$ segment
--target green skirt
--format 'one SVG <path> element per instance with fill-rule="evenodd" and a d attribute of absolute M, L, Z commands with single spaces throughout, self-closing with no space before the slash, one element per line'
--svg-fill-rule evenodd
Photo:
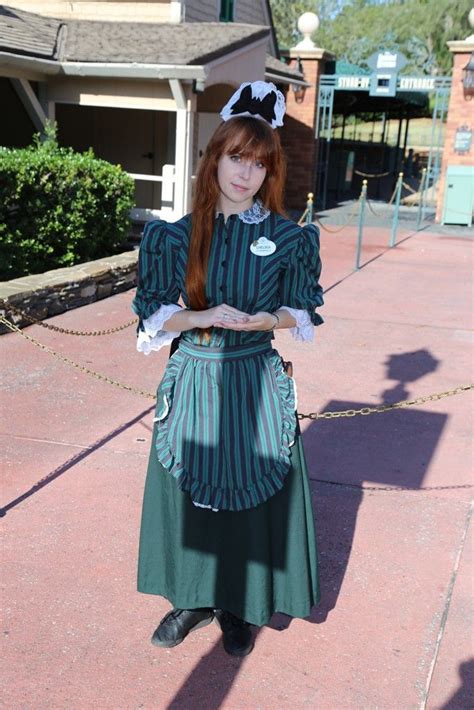
<path fill-rule="evenodd" d="M 293 617 L 305 618 L 319 599 L 316 545 L 311 498 L 301 436 L 298 430 L 291 452 L 291 465 L 282 489 L 264 503 L 241 511 L 213 511 L 194 506 L 188 493 L 180 490 L 173 476 L 159 463 L 156 450 L 156 426 L 154 431 L 143 502 L 138 569 L 138 591 L 167 598 L 175 608 L 188 609 L 206 607 L 224 609 L 257 626 L 267 624 L 274 612 L 281 612 Z"/>

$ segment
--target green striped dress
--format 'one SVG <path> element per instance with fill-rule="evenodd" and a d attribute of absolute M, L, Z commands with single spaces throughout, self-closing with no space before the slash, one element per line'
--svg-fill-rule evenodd
<path fill-rule="evenodd" d="M 157 405 L 142 516 L 138 576 L 139 591 L 166 596 L 177 608 L 222 607 L 255 624 L 265 624 L 275 610 L 295 616 L 306 616 L 319 597 L 316 550 L 311 505 L 303 450 L 295 413 L 295 392 L 293 380 L 285 374 L 280 356 L 272 346 L 272 331 L 235 331 L 214 327 L 209 341 L 203 341 L 200 329 L 185 331 L 169 361 L 157 393 Z M 209 308 L 224 302 L 245 312 L 273 311 L 282 306 L 308 311 L 313 325 L 323 322 L 314 309 L 322 303 L 318 231 L 313 225 L 303 228 L 271 212 L 258 223 L 249 224 L 238 215 L 216 217 L 209 262 L 206 294 Z M 158 220 L 147 225 L 140 250 L 138 287 L 133 306 L 142 323 L 163 305 L 176 304 L 181 297 L 187 307 L 185 277 L 191 219 L 189 215 L 172 225 Z M 250 248 L 262 236 L 276 245 L 273 253 L 262 256 Z"/>

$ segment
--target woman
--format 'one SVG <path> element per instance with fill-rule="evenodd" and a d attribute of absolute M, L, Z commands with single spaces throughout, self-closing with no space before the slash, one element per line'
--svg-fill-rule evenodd
<path fill-rule="evenodd" d="M 140 250 L 138 287 L 133 309 L 139 316 L 138 350 L 148 353 L 180 337 L 158 389 L 154 433 L 144 497 L 139 554 L 138 591 L 165 596 L 175 607 L 162 621 L 151 638 L 155 645 L 170 647 L 179 644 L 190 631 L 210 623 L 214 617 L 221 626 L 225 651 L 243 657 L 253 649 L 251 625 L 265 625 L 276 610 L 297 617 L 307 616 L 319 597 L 315 538 L 307 474 L 297 421 L 294 381 L 283 370 L 281 358 L 271 344 L 274 329 L 290 328 L 296 340 L 309 340 L 322 319 L 314 311 L 322 302 L 318 231 L 313 225 L 301 228 L 283 216 L 284 159 L 275 126 L 282 125 L 284 98 L 272 83 L 258 82 L 242 85 L 221 112 L 223 120 L 210 140 L 197 174 L 193 212 L 172 225 L 158 220 L 147 224 Z M 181 296 L 186 308 L 177 303 Z"/>

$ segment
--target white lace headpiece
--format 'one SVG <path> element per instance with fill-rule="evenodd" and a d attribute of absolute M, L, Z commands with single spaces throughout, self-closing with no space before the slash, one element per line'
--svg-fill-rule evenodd
<path fill-rule="evenodd" d="M 283 94 L 279 91 L 273 83 L 261 81 L 243 83 L 223 108 L 220 115 L 224 122 L 236 116 L 250 116 L 267 121 L 273 129 L 283 125 L 283 118 L 286 108 Z"/>

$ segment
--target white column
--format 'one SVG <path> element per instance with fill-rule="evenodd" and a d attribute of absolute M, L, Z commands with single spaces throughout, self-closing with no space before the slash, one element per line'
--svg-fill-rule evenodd
<path fill-rule="evenodd" d="M 191 101 L 187 100 L 181 82 L 176 79 L 171 79 L 170 85 L 177 108 L 176 113 L 176 133 L 175 156 L 175 189 L 174 210 L 175 214 L 178 219 L 188 211 L 190 206 L 191 180 L 192 143 L 193 137 L 193 114 L 191 108 Z"/>

